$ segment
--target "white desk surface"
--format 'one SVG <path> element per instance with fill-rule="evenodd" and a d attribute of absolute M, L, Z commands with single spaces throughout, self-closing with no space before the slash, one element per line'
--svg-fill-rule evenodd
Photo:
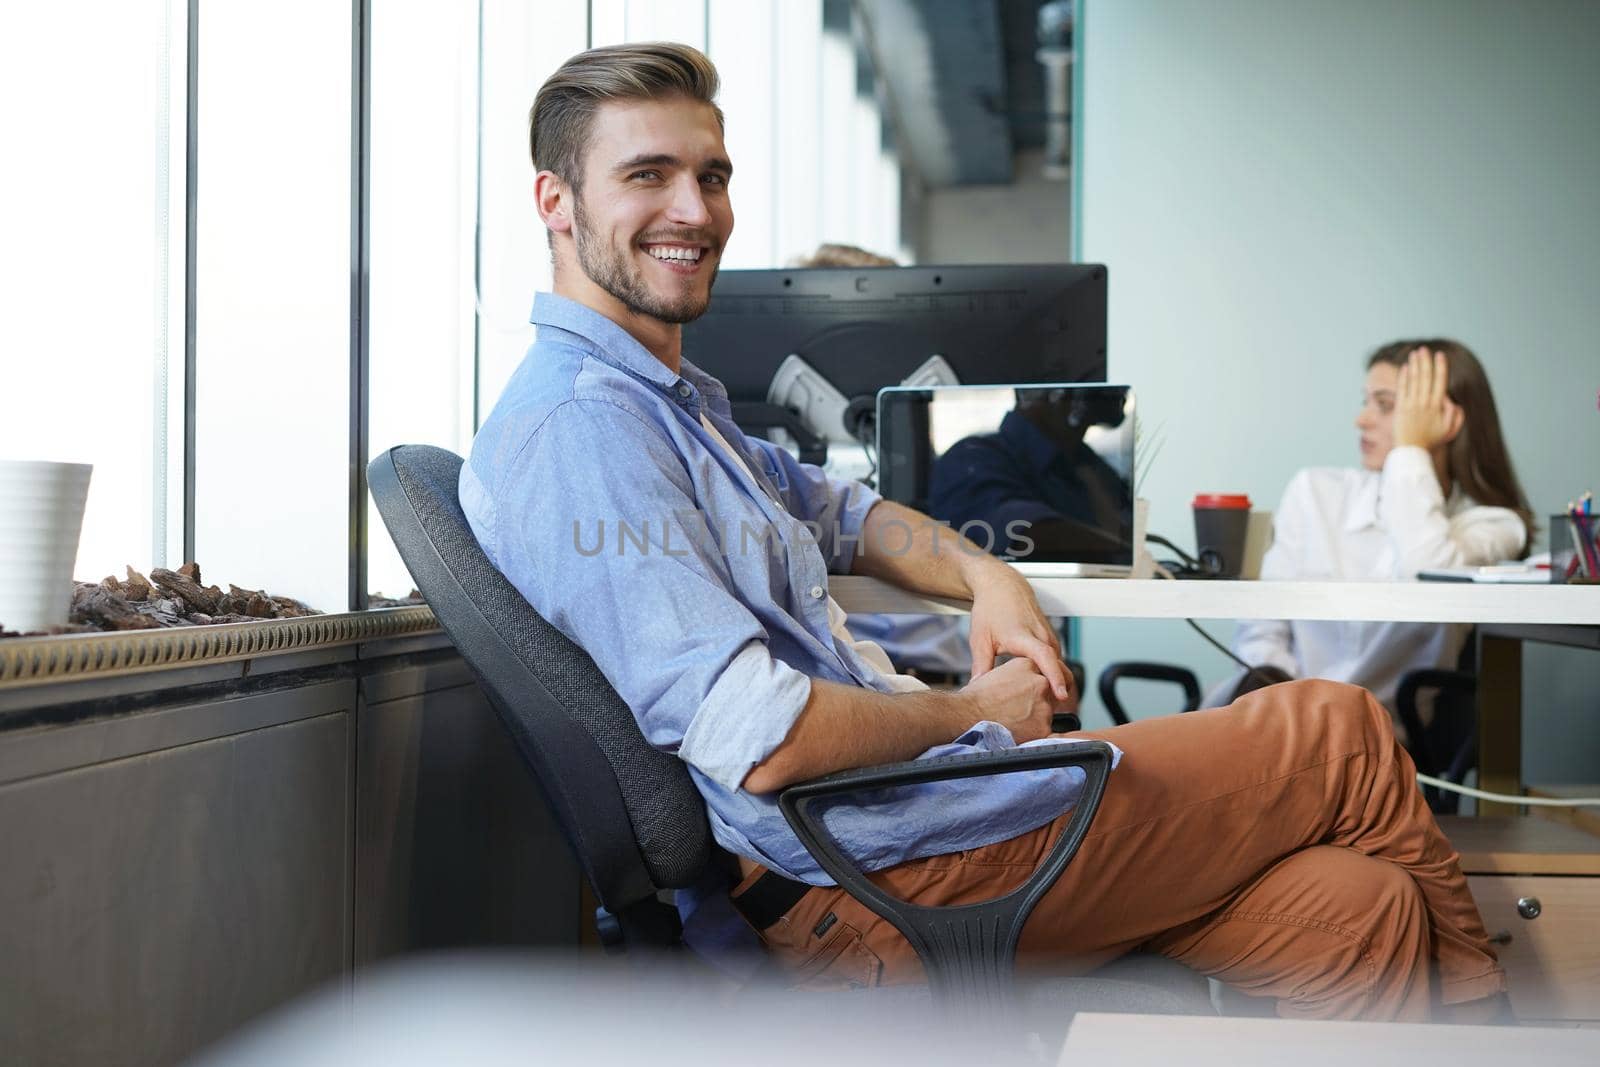
<path fill-rule="evenodd" d="M 1487 584 L 1447 582 L 1321 582 L 1191 581 L 1061 578 L 1029 579 L 1046 614 L 1075 617 L 1340 620 L 1589 625 L 1600 626 L 1600 586 Z M 965 613 L 968 604 L 907 593 L 875 579 L 855 576 L 832 576 L 829 590 L 847 612 L 923 614 Z"/>
<path fill-rule="evenodd" d="M 1403 1067 L 1434 1062 L 1459 1067 L 1500 1067 L 1525 1061 L 1551 1067 L 1590 1067 L 1600 1061 L 1600 1031 L 1532 1026 L 1482 1026 L 1309 1021 L 1254 1018 L 1082 1013 L 1074 1016 L 1058 1061 L 1059 1067 L 1079 1067 L 1086 1064 L 1113 1064 L 1134 1067 L 1269 1067 L 1347 1067 L 1352 1064 Z"/>

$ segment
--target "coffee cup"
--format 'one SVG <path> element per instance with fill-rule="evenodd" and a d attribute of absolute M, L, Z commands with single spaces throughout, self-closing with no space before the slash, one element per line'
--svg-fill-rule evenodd
<path fill-rule="evenodd" d="M 1237 578 L 1242 572 L 1252 504 L 1247 494 L 1205 493 L 1196 495 L 1192 502 L 1195 526 L 1197 558 L 1218 577 Z"/>
<path fill-rule="evenodd" d="M 0 627 L 19 632 L 41 631 L 66 624 L 73 593 L 73 573 L 92 467 L 86 464 L 0 460 Z"/>

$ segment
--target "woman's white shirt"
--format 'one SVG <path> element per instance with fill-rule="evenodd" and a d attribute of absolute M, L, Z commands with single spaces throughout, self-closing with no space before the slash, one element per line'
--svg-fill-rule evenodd
<path fill-rule="evenodd" d="M 1317 467 L 1300 471 L 1289 483 L 1274 519 L 1274 540 L 1262 562 L 1262 580 L 1414 580 L 1419 570 L 1435 567 L 1488 564 L 1520 556 L 1528 535 L 1522 519 L 1510 509 L 1480 505 L 1456 489 L 1445 499 L 1427 451 L 1409 446 L 1392 448 L 1381 471 Z M 1251 621 L 1239 623 L 1233 643 L 1235 653 L 1251 665 L 1272 665 L 1298 678 L 1314 677 L 1349 682 L 1369 688 L 1391 711 L 1399 678 L 1413 668 L 1454 666 L 1469 628 L 1465 625 L 1385 622 Z"/>

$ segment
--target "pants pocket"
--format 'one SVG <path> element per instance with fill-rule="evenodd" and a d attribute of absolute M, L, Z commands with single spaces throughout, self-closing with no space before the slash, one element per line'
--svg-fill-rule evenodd
<path fill-rule="evenodd" d="M 871 988 L 879 985 L 883 962 L 864 942 L 861 934 L 855 927 L 840 921 L 823 938 L 813 954 L 802 962 L 795 972 L 793 984 L 798 989 L 824 991 Z"/>
<path fill-rule="evenodd" d="M 831 912 L 821 922 L 827 925 L 819 936 L 810 930 L 804 939 L 794 937 L 786 918 L 780 920 L 762 937 L 768 948 L 778 959 L 789 976 L 789 983 L 793 988 L 810 991 L 831 991 L 872 988 L 880 983 L 883 967 L 881 958 L 865 944 L 860 931 L 849 923 L 834 919 Z"/>

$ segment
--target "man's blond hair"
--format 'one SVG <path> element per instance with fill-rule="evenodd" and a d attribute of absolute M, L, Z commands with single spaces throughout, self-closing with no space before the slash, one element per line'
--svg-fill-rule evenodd
<path fill-rule="evenodd" d="M 596 113 L 603 104 L 616 100 L 648 100 L 680 96 L 712 106 L 720 128 L 724 117 L 714 102 L 720 85 L 717 69 L 699 49 L 675 42 L 645 42 L 590 49 L 570 58 L 540 87 L 529 115 L 529 146 L 535 170 L 550 170 L 576 190 L 581 187 L 583 152 Z"/>

